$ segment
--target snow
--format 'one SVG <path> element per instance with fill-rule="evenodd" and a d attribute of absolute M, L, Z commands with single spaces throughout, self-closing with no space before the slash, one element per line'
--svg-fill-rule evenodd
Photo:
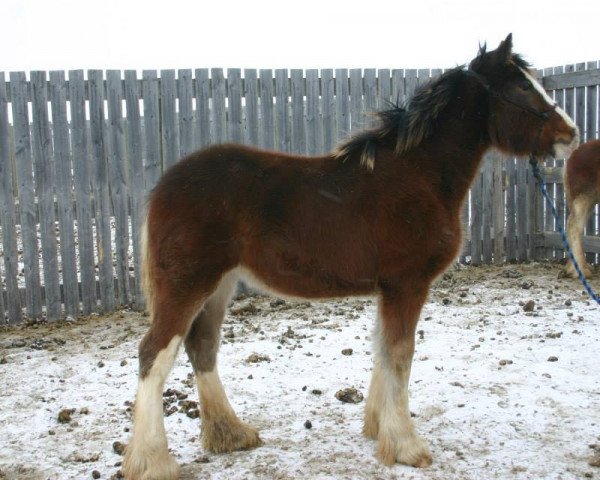
<path fill-rule="evenodd" d="M 344 405 L 335 398 L 336 391 L 353 386 L 367 396 L 372 360 L 370 336 L 376 311 L 375 302 L 364 298 L 322 302 L 273 302 L 273 298 L 258 296 L 236 301 L 226 319 L 218 367 L 231 402 L 241 419 L 259 428 L 264 445 L 254 450 L 217 455 L 202 451 L 198 440 L 199 421 L 178 412 L 165 418 L 170 449 L 181 466 L 182 479 L 281 479 L 304 478 L 333 479 L 507 479 L 575 479 L 600 475 L 598 469 L 587 464 L 600 440 L 600 380 L 597 358 L 600 347 L 600 317 L 598 309 L 572 280 L 557 278 L 560 266 L 546 264 L 497 267 L 456 267 L 437 282 L 422 313 L 411 380 L 410 405 L 418 432 L 428 440 L 435 461 L 431 467 L 421 470 L 401 465 L 383 467 L 374 458 L 376 443 L 361 436 L 364 402 Z M 0 329 L 0 479 L 89 479 L 95 469 L 106 479 L 116 474 L 122 457 L 113 451 L 113 441 L 128 442 L 131 417 L 127 402 L 133 402 L 137 379 L 137 345 L 147 328 L 148 318 L 136 312 L 124 311 L 111 315 L 49 325 L 41 324 Z M 174 388 L 197 400 L 195 388 L 188 378 L 191 368 L 182 350 L 164 389 Z M 75 408 L 71 423 L 59 423 L 56 416 L 64 408 Z M 268 355 L 270 361 L 247 363 L 250 354 Z M 529 300 L 536 301 L 533 312 L 524 312 L 522 305 Z M 306 419 L 312 422 L 311 430 L 304 427 Z M 352 347 L 351 356 L 340 353 Z"/>

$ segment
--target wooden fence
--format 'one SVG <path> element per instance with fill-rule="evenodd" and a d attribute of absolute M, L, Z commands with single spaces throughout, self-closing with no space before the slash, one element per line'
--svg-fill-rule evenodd
<path fill-rule="evenodd" d="M 2 239 L 0 322 L 18 323 L 24 317 L 54 319 L 112 311 L 121 306 L 143 307 L 143 299 L 139 290 L 139 234 L 146 195 L 166 168 L 196 148 L 228 141 L 308 154 L 330 151 L 339 139 L 369 124 L 369 113 L 386 106 L 387 102 L 404 102 L 418 86 L 443 70 L 360 69 L 284 70 L 197 69 L 183 70 L 144 71 L 139 79 L 135 71 L 69 71 L 39 72 L 12 72 L 8 79 L 0 72 L 0 219 Z M 562 257 L 558 235 L 553 221 L 538 194 L 525 159 L 509 159 L 490 153 L 463 209 L 466 238 L 462 260 L 476 264 Z M 598 88 L 600 71 L 596 62 L 541 71 L 545 87 L 578 123 L 586 140 L 598 137 Z M 546 178 L 563 220 L 565 216 L 562 159 L 546 166 Z M 589 222 L 585 245 L 593 262 L 600 251 L 597 212 Z"/>

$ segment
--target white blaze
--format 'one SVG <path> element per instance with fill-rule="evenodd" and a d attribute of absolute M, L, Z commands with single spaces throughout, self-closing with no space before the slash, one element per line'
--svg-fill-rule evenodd
<path fill-rule="evenodd" d="M 555 106 L 555 111 L 561 116 L 565 123 L 576 131 L 576 134 L 570 144 L 558 143 L 560 142 L 555 143 L 554 148 L 555 156 L 559 158 L 567 158 L 579 145 L 579 129 L 570 117 L 566 113 L 563 109 L 558 106 Z M 520 68 L 520 69 L 523 74 L 530 82 L 533 87 L 544 99 L 550 107 L 557 104 L 552 100 L 543 87 L 526 69 Z"/>

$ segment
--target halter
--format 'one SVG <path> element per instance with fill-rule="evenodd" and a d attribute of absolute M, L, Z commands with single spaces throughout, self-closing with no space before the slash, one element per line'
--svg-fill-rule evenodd
<path fill-rule="evenodd" d="M 555 103 L 547 110 L 540 111 L 527 105 L 524 105 L 508 97 L 502 92 L 491 86 L 487 79 L 480 74 L 469 69 L 468 69 L 463 72 L 468 76 L 469 76 L 477 80 L 489 94 L 490 99 L 495 98 L 510 104 L 538 118 L 541 122 L 531 149 L 530 158 L 530 162 L 538 162 L 535 158 L 536 156 L 542 131 L 546 123 L 550 119 L 550 114 L 556 110 L 557 104 Z"/>
<path fill-rule="evenodd" d="M 540 111 L 519 103 L 511 99 L 504 94 L 491 86 L 485 77 L 471 70 L 464 70 L 466 75 L 476 79 L 484 88 L 492 98 L 496 98 L 506 102 L 536 117 L 541 120 L 540 125 L 533 143 L 529 157 L 529 162 L 532 168 L 532 172 L 538 183 L 541 192 L 547 201 L 554 217 L 563 242 L 563 247 L 576 270 L 580 280 L 589 295 L 596 303 L 600 304 L 600 296 L 593 291 L 576 260 L 567 239 L 555 207 L 547 191 L 546 186 L 541 174 L 536 156 L 542 131 L 552 112 L 556 110 L 557 106 L 555 102 L 549 110 Z"/>

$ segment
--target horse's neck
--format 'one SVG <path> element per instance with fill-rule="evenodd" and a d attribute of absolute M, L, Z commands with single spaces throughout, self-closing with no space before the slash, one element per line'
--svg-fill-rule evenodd
<path fill-rule="evenodd" d="M 448 201 L 461 205 L 479 169 L 483 156 L 490 145 L 484 122 L 479 118 L 460 118 L 461 113 L 450 111 L 445 121 L 440 123 L 437 133 L 424 147 L 430 150 L 432 177 L 438 177 L 442 195 L 446 197 Z"/>

